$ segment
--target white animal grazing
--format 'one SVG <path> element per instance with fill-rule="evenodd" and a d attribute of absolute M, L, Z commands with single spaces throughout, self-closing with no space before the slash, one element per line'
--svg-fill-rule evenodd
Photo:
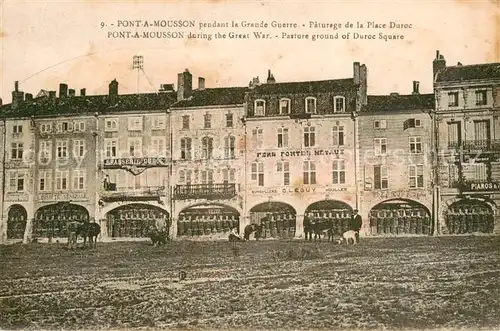
<path fill-rule="evenodd" d="M 351 230 L 350 230 L 343 233 L 342 238 L 339 239 L 338 242 L 340 245 L 345 239 L 346 244 L 349 244 L 349 239 L 351 239 L 353 240 L 353 244 L 356 244 L 356 233 L 358 232 Z"/>

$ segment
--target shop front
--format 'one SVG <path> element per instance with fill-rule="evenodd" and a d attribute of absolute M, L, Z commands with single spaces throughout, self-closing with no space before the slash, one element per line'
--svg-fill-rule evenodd
<path fill-rule="evenodd" d="M 167 229 L 170 227 L 170 220 L 169 213 L 161 208 L 146 204 L 134 203 L 136 204 L 129 204 L 118 207 L 106 213 L 106 224 L 108 237 L 113 238 L 145 238 L 150 228 L 155 227 L 158 223 L 162 223 Z"/>
<path fill-rule="evenodd" d="M 240 214 L 235 208 L 221 204 L 204 204 L 187 207 L 180 212 L 178 217 L 177 234 L 180 237 L 196 237 L 214 235 L 228 233 L 233 229 L 239 232 Z"/>
<path fill-rule="evenodd" d="M 7 225 L 7 239 L 23 239 L 26 227 L 27 221 L 27 212 L 25 208 L 18 204 L 16 204 L 11 206 L 8 212 Z"/>
<path fill-rule="evenodd" d="M 33 233 L 36 238 L 62 238 L 67 237 L 66 223 L 70 221 L 77 221 L 82 222 L 89 219 L 89 212 L 85 207 L 68 202 L 59 202 L 39 208 L 35 214 L 33 229 Z"/>
<path fill-rule="evenodd" d="M 250 224 L 263 224 L 263 229 L 262 234 L 263 238 L 278 238 L 283 237 L 292 238 L 295 236 L 296 228 L 296 218 L 297 214 L 295 209 L 290 205 L 286 203 L 270 201 L 268 202 L 261 203 L 251 208 L 249 212 L 250 220 Z"/>
<path fill-rule="evenodd" d="M 305 215 L 309 220 L 315 223 L 326 223 L 333 224 L 333 229 L 335 233 L 341 234 L 349 229 L 352 216 L 353 210 L 349 205 L 343 202 L 334 200 L 323 200 L 311 204 L 307 207 Z"/>
<path fill-rule="evenodd" d="M 446 211 L 445 216 L 445 224 L 449 234 L 459 234 L 482 233 L 493 233 L 494 227 L 494 214 L 490 205 L 484 201 L 473 199 L 461 199 L 451 204 Z"/>

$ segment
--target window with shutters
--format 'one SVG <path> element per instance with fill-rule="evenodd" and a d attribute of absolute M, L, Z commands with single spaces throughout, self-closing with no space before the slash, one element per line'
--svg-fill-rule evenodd
<path fill-rule="evenodd" d="M 387 138 L 375 138 L 374 141 L 374 149 L 375 155 L 382 155 L 387 153 Z"/>
<path fill-rule="evenodd" d="M 316 98 L 312 97 L 307 97 L 305 100 L 305 105 L 306 105 L 305 109 L 305 113 L 314 114 L 316 114 L 317 111 L 316 106 Z"/>
<path fill-rule="evenodd" d="M 190 128 L 190 117 L 189 115 L 185 115 L 183 116 L 182 117 L 182 130 L 189 130 Z"/>
<path fill-rule="evenodd" d="M 281 115 L 285 115 L 290 114 L 291 110 L 291 100 L 287 98 L 281 98 L 279 104 L 279 114 Z"/>
<path fill-rule="evenodd" d="M 63 159 L 68 158 L 68 141 L 66 140 L 58 140 L 56 141 L 57 151 L 57 158 L 59 159 Z"/>
<path fill-rule="evenodd" d="M 255 116 L 265 116 L 265 101 L 263 100 L 255 100 L 254 105 L 255 110 L 254 113 Z"/>
<path fill-rule="evenodd" d="M 235 157 L 235 137 L 231 136 L 229 136 L 224 138 L 224 153 L 225 159 L 234 159 Z"/>
<path fill-rule="evenodd" d="M 388 189 L 388 177 L 387 166 L 385 165 L 377 165 L 375 166 L 374 167 L 374 189 Z"/>
<path fill-rule="evenodd" d="M 223 176 L 223 182 L 224 184 L 235 183 L 235 169 L 224 169 L 222 170 Z"/>
<path fill-rule="evenodd" d="M 11 159 L 14 160 L 21 160 L 23 159 L 24 149 L 24 144 L 22 143 L 12 143 L 11 146 Z"/>
<path fill-rule="evenodd" d="M 453 148 L 460 146 L 461 142 L 461 123 L 459 122 L 449 122 L 448 124 L 447 122 L 448 136 L 448 147 Z"/>
<path fill-rule="evenodd" d="M 490 124 L 489 120 L 480 120 L 478 121 L 474 121 L 474 140 L 479 143 L 480 142 L 487 143 L 490 139 Z"/>
<path fill-rule="evenodd" d="M 290 185 L 290 169 L 289 162 L 285 161 L 279 161 L 277 164 L 277 173 L 279 173 L 282 180 L 282 185 L 286 186 Z"/>
<path fill-rule="evenodd" d="M 73 173 L 73 190 L 81 190 L 85 189 L 85 170 L 74 170 Z"/>
<path fill-rule="evenodd" d="M 56 170 L 56 189 L 59 190 L 67 190 L 68 188 L 69 176 L 69 172 L 67 171 L 60 171 Z"/>
<path fill-rule="evenodd" d="M 38 173 L 39 185 L 38 187 L 39 191 L 43 192 L 47 192 L 52 191 L 52 171 L 50 170 L 45 170 L 43 171 L 39 171 Z"/>
<path fill-rule="evenodd" d="M 129 143 L 129 153 L 130 157 L 140 157 L 142 154 L 142 138 L 129 138 L 128 145 Z"/>
<path fill-rule="evenodd" d="M 315 145 L 315 127 L 305 127 L 304 130 L 304 147 L 314 147 Z"/>
<path fill-rule="evenodd" d="M 25 173 L 21 171 L 11 171 L 8 173 L 9 179 L 9 191 L 12 192 L 23 192 L 25 189 Z"/>
<path fill-rule="evenodd" d="M 153 156 L 163 156 L 165 153 L 165 137 L 152 137 L 152 149 Z"/>
<path fill-rule="evenodd" d="M 209 137 L 204 137 L 202 140 L 202 159 L 211 159 L 213 155 L 213 138 Z"/>
<path fill-rule="evenodd" d="M 341 96 L 335 96 L 334 99 L 334 112 L 337 113 L 341 112 L 345 112 L 346 109 L 345 104 L 345 97 Z"/>
<path fill-rule="evenodd" d="M 333 159 L 332 172 L 332 183 L 335 184 L 345 184 L 346 180 L 345 164 L 345 160 L 339 159 L 335 159 L 334 161 Z"/>
<path fill-rule="evenodd" d="M 409 187 L 412 188 L 423 188 L 424 186 L 424 176 L 423 165 L 409 165 Z"/>
<path fill-rule="evenodd" d="M 107 138 L 105 139 L 105 143 L 106 157 L 108 158 L 112 158 L 117 156 L 117 139 L 111 139 Z"/>
<path fill-rule="evenodd" d="M 191 143 L 191 138 L 181 138 L 180 144 L 181 146 L 181 155 L 180 159 L 183 160 L 191 160 L 192 158 L 191 148 L 192 150 Z"/>
<path fill-rule="evenodd" d="M 261 129 L 253 129 L 252 132 L 252 146 L 254 149 L 261 148 L 263 143 L 263 130 Z"/>
<path fill-rule="evenodd" d="M 228 128 L 232 128 L 233 126 L 233 115 L 232 113 L 228 113 L 227 115 L 226 113 L 226 127 Z"/>
<path fill-rule="evenodd" d="M 312 161 L 304 161 L 303 166 L 303 184 L 306 185 L 311 185 L 316 184 L 316 167 L 314 162 Z"/>
<path fill-rule="evenodd" d="M 339 125 L 335 125 L 332 129 L 333 135 L 333 146 L 344 146 L 344 126 Z"/>
<path fill-rule="evenodd" d="M 252 181 L 256 181 L 258 182 L 258 186 L 264 186 L 264 166 L 262 162 L 255 162 L 251 164 L 251 179 Z"/>
<path fill-rule="evenodd" d="M 213 173 L 215 172 L 212 170 L 202 170 L 201 172 L 201 176 L 202 184 L 206 185 L 210 185 L 214 184 Z"/>
<path fill-rule="evenodd" d="M 288 128 L 278 128 L 277 133 L 277 142 L 278 148 L 281 148 L 288 147 Z"/>
<path fill-rule="evenodd" d="M 411 136 L 413 137 L 409 137 L 409 143 L 410 153 L 413 154 L 421 154 L 422 152 L 422 138 L 419 136 Z"/>

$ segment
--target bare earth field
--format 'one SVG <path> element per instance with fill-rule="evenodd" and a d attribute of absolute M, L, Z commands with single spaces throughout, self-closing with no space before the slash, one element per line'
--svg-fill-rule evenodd
<path fill-rule="evenodd" d="M 430 329 L 499 329 L 500 322 L 500 237 L 426 237 L 414 238 L 365 239 L 357 246 L 341 246 L 326 242 L 306 243 L 302 241 L 267 241 L 238 243 L 220 242 L 173 242 L 164 247 L 153 247 L 147 242 L 102 243 L 94 250 L 67 251 L 63 244 L 8 245 L 0 247 L 0 329 L 124 329 L 128 328 L 237 329 Z M 186 280 L 179 281 L 179 271 L 187 272 Z"/>

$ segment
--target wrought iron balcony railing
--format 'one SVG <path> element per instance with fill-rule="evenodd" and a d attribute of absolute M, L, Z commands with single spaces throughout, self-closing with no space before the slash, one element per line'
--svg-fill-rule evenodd
<path fill-rule="evenodd" d="M 104 188 L 104 190 L 101 194 L 101 198 L 106 201 L 113 201 L 135 199 L 135 198 L 144 199 L 156 199 L 168 195 L 164 186 L 145 186 L 137 188 L 138 187 L 117 187 L 115 183 L 107 183 Z"/>
<path fill-rule="evenodd" d="M 448 148 L 455 150 L 462 150 L 466 152 L 490 151 L 500 151 L 500 140 L 466 140 L 468 141 L 456 142 L 452 142 L 448 143 Z"/>
<path fill-rule="evenodd" d="M 207 184 L 185 185 L 179 185 L 175 186 L 174 191 L 174 199 L 178 200 L 199 199 L 207 199 L 211 200 L 224 199 L 230 199 L 234 197 L 237 193 L 236 184 L 232 183 L 228 183 L 226 184 Z"/>

